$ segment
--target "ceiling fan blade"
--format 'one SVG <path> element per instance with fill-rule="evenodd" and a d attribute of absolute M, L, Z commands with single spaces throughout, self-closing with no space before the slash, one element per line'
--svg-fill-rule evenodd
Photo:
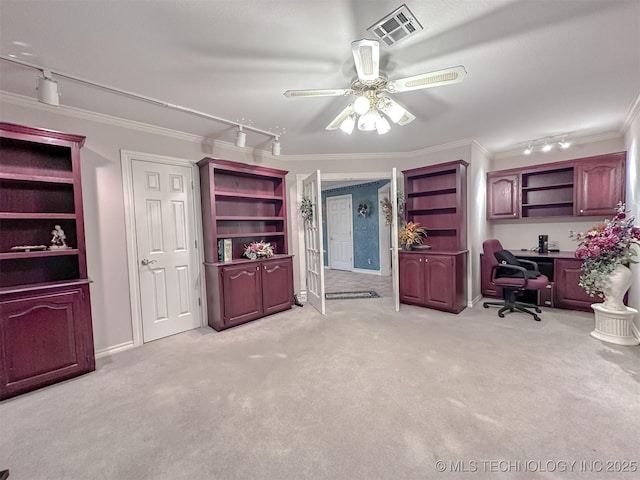
<path fill-rule="evenodd" d="M 388 83 L 387 90 L 391 92 L 402 92 L 439 86 L 462 82 L 467 73 L 463 65 L 449 68 L 390 81 Z"/>
<path fill-rule="evenodd" d="M 284 96 L 288 98 L 295 97 L 316 97 L 339 96 L 345 96 L 349 95 L 353 93 L 353 89 L 311 89 L 307 90 L 288 90 L 284 92 Z"/>
<path fill-rule="evenodd" d="M 359 80 L 362 82 L 373 81 L 379 77 L 379 62 L 380 58 L 379 41 L 363 39 L 361 40 L 352 42 L 352 51 Z"/>
<path fill-rule="evenodd" d="M 340 128 L 340 127 L 347 117 L 354 115 L 354 112 L 352 104 L 350 104 L 342 110 L 330 123 L 326 128 L 326 130 L 335 130 Z"/>

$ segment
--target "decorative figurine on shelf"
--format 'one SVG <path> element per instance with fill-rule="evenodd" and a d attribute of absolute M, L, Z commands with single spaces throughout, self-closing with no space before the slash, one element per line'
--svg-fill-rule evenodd
<path fill-rule="evenodd" d="M 66 249 L 71 248 L 66 245 L 66 236 L 63 230 L 60 225 L 55 225 L 51 233 L 52 236 L 50 249 Z"/>

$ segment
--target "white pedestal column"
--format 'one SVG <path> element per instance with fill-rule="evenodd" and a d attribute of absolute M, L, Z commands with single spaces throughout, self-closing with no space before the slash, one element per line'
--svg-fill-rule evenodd
<path fill-rule="evenodd" d="M 591 332 L 591 336 L 600 340 L 611 343 L 620 345 L 633 346 L 640 344 L 640 340 L 634 336 L 631 326 L 631 322 L 633 318 L 639 311 L 630 307 L 625 307 L 627 311 L 622 311 L 612 310 L 605 308 L 603 303 L 597 303 L 590 306 L 594 310 L 595 316 L 595 329 Z"/>

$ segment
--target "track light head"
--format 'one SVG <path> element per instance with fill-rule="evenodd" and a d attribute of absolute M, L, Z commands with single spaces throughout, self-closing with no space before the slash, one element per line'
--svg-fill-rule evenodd
<path fill-rule="evenodd" d="M 553 148 L 552 144 L 550 144 L 545 141 L 545 143 L 541 148 L 544 153 L 548 152 Z"/>
<path fill-rule="evenodd" d="M 523 153 L 526 155 L 530 155 L 532 153 L 533 149 L 532 145 L 530 143 L 526 149 L 525 149 Z"/>
<path fill-rule="evenodd" d="M 559 143 L 559 145 L 562 149 L 566 149 L 570 147 L 571 143 L 572 142 L 566 141 L 565 137 L 562 137 L 562 139 Z"/>
<path fill-rule="evenodd" d="M 51 78 L 51 73 L 47 70 L 42 70 L 43 76 L 37 78 L 37 86 L 38 100 L 39 102 L 54 106 L 59 106 L 59 100 L 58 83 Z"/>
<path fill-rule="evenodd" d="M 235 145 L 240 148 L 245 147 L 246 141 L 246 133 L 242 130 L 242 126 L 240 125 L 239 124 L 236 136 Z"/>
<path fill-rule="evenodd" d="M 279 137 L 275 135 L 272 145 L 272 154 L 275 156 L 279 156 L 281 152 L 281 145 L 279 141 Z"/>

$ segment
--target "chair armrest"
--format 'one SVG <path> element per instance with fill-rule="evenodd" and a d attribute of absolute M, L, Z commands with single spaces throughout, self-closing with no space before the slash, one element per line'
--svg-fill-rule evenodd
<path fill-rule="evenodd" d="M 499 264 L 492 267 L 491 276 L 491 280 L 492 284 L 496 278 L 496 275 L 498 268 L 504 268 L 514 270 L 520 273 L 520 276 L 514 277 L 499 277 L 503 279 L 510 278 L 518 282 L 518 285 L 512 285 L 515 287 L 522 288 L 526 289 L 528 283 L 527 274 L 526 275 L 527 270 L 525 267 L 507 264 Z"/>
<path fill-rule="evenodd" d="M 537 262 L 531 261 L 530 260 L 518 259 L 519 263 L 524 264 L 526 264 L 532 266 L 534 271 L 539 271 L 539 267 Z"/>

